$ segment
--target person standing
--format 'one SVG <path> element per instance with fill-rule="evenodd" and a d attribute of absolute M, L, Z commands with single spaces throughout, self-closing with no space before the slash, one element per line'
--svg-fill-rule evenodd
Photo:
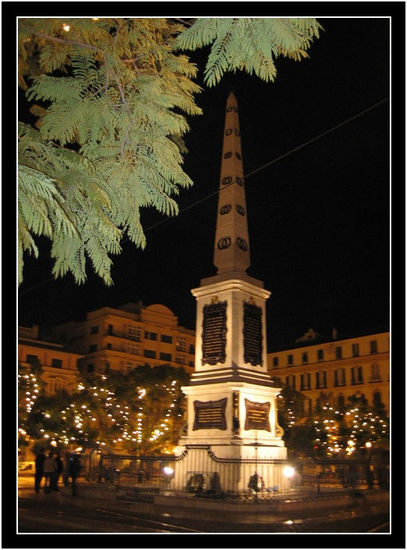
<path fill-rule="evenodd" d="M 43 470 L 44 470 L 45 482 L 44 488 L 44 492 L 49 493 L 53 486 L 57 471 L 57 466 L 56 461 L 54 457 L 54 453 L 50 450 L 48 457 L 45 458 Z"/>
<path fill-rule="evenodd" d="M 76 496 L 76 480 L 80 473 L 81 467 L 79 456 L 75 453 L 74 452 L 71 459 L 69 472 L 71 477 L 72 483 L 72 496 Z"/>
<path fill-rule="evenodd" d="M 60 457 L 60 453 L 56 452 L 55 458 L 56 466 L 56 471 L 54 477 L 53 475 L 52 490 L 57 491 L 59 491 L 58 484 L 59 479 L 63 471 L 63 463 Z"/>
<path fill-rule="evenodd" d="M 43 448 L 41 448 L 35 459 L 35 492 L 38 493 L 40 489 L 41 482 L 44 475 L 44 462 L 46 458 L 45 451 Z"/>

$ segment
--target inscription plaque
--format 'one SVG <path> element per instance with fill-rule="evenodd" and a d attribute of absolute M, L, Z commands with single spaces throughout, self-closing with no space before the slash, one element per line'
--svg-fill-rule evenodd
<path fill-rule="evenodd" d="M 255 402 L 245 399 L 246 416 L 245 419 L 245 430 L 252 430 L 250 429 L 271 431 L 270 427 L 269 416 L 271 404 L 270 402 L 261 403 Z"/>
<path fill-rule="evenodd" d="M 226 358 L 225 356 L 226 338 L 226 309 L 227 301 L 218 302 L 204 306 L 203 311 L 202 351 L 202 364 L 214 365 L 218 363 L 224 363 Z"/>
<path fill-rule="evenodd" d="M 244 361 L 254 366 L 263 364 L 262 343 L 263 338 L 262 329 L 262 311 L 260 307 L 250 303 L 244 302 L 244 315 L 243 332 L 244 354 Z"/>
<path fill-rule="evenodd" d="M 216 401 L 210 401 L 204 402 L 196 400 L 194 402 L 194 419 L 193 430 L 206 429 L 215 429 L 226 430 L 226 420 L 225 413 L 227 398 L 223 398 Z"/>

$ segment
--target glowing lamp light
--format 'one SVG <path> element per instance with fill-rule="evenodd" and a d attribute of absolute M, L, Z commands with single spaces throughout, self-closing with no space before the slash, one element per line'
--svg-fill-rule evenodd
<path fill-rule="evenodd" d="M 163 472 L 167 475 L 172 475 L 174 472 L 173 468 L 172 468 L 168 466 L 167 466 L 163 468 Z"/>
<path fill-rule="evenodd" d="M 62 27 L 65 32 L 69 32 L 70 30 L 70 26 L 67 24 L 63 24 L 63 26 Z"/>
<path fill-rule="evenodd" d="M 369 441 L 365 443 L 367 444 L 365 445 L 367 448 L 371 448 L 372 447 L 372 443 Z"/>
<path fill-rule="evenodd" d="M 293 467 L 289 466 L 285 466 L 283 469 L 283 476 L 289 479 L 293 477 L 295 473 L 295 469 Z"/>

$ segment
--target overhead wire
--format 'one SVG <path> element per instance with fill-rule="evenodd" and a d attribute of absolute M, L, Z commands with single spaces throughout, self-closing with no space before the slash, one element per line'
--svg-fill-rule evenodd
<path fill-rule="evenodd" d="M 266 168 L 271 166 L 283 159 L 327 135 L 333 132 L 339 128 L 349 123 L 386 102 L 390 99 L 387 97 L 372 105 L 339 123 L 314 137 L 282 154 L 271 161 L 264 164 L 248 173 L 244 175 L 245 180 L 250 177 Z M 193 208 L 219 194 L 220 190 L 218 188 L 217 190 L 180 209 L 178 213 L 179 214 L 183 213 Z M 27 289 L 20 292 L 20 296 L 23 296 L 31 292 L 37 288 L 54 280 L 54 278 L 50 278 L 40 282 Z M 170 218 L 166 218 L 151 225 L 144 229 L 145 233 L 165 223 L 178 219 L 174 217 Z M 231 185 L 235 185 L 235 181 L 226 185 L 222 188 L 224 189 Z M 126 237 L 122 242 L 126 242 L 130 239 Z"/>

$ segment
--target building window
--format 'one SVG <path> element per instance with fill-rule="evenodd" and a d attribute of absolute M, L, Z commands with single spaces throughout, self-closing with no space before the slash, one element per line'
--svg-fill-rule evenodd
<path fill-rule="evenodd" d="M 163 334 L 161 336 L 161 342 L 166 343 L 167 343 L 171 344 L 173 340 L 172 337 L 167 335 Z"/>
<path fill-rule="evenodd" d="M 39 363 L 39 359 L 37 355 L 27 354 L 26 358 L 26 362 L 30 363 L 32 365 L 38 363 Z"/>
<path fill-rule="evenodd" d="M 97 351 L 97 344 L 93 344 L 89 345 L 89 353 L 92 353 Z"/>
<path fill-rule="evenodd" d="M 51 366 L 55 368 L 62 368 L 62 361 L 61 359 L 57 359 L 53 358 L 51 361 Z"/>
<path fill-rule="evenodd" d="M 140 355 L 140 350 L 139 346 L 137 346 L 133 345 L 128 347 L 128 353 L 136 355 Z"/>
<path fill-rule="evenodd" d="M 176 343 L 176 350 L 179 351 L 186 351 L 186 339 L 184 338 L 177 338 Z"/>
<path fill-rule="evenodd" d="M 107 349 L 111 350 L 112 348 L 112 344 L 111 343 L 107 343 Z"/>
<path fill-rule="evenodd" d="M 340 409 L 344 409 L 345 405 L 345 397 L 342 395 L 338 395 L 337 400 L 337 407 Z"/>
<path fill-rule="evenodd" d="M 54 395 L 55 393 L 55 380 L 56 379 L 52 378 L 48 380 L 46 384 L 47 392 L 50 395 Z"/>
<path fill-rule="evenodd" d="M 160 352 L 159 358 L 162 360 L 167 361 L 172 361 L 172 355 L 169 353 Z"/>
<path fill-rule="evenodd" d="M 278 357 L 274 357 L 273 360 L 273 367 L 278 367 L 279 361 Z"/>
<path fill-rule="evenodd" d="M 148 349 L 144 350 L 144 357 L 152 358 L 156 358 L 156 352 L 152 350 L 146 350 Z"/>
<path fill-rule="evenodd" d="M 286 385 L 291 388 L 295 390 L 296 384 L 295 375 L 290 375 L 286 377 Z"/>
<path fill-rule="evenodd" d="M 370 353 L 375 354 L 373 353 L 377 353 L 377 342 L 378 341 L 374 340 L 370 342 Z"/>
<path fill-rule="evenodd" d="M 307 352 L 303 352 L 302 355 L 302 362 L 303 364 L 308 363 L 308 354 Z"/>
<path fill-rule="evenodd" d="M 92 326 L 90 330 L 90 334 L 97 334 L 99 331 L 99 326 L 95 325 L 97 326 Z"/>
<path fill-rule="evenodd" d="M 302 402 L 301 406 L 302 408 L 302 412 L 303 416 L 310 416 L 312 413 L 312 399 L 303 399 Z"/>
<path fill-rule="evenodd" d="M 324 357 L 324 351 L 322 349 L 318 349 L 317 352 L 317 357 L 318 361 L 322 361 Z"/>
<path fill-rule="evenodd" d="M 345 369 L 336 369 L 334 372 L 334 385 L 337 386 L 343 386 L 346 384 L 345 379 Z"/>
<path fill-rule="evenodd" d="M 87 367 L 87 372 L 90 373 L 94 372 L 94 365 L 92 364 L 88 364 Z"/>
<path fill-rule="evenodd" d="M 293 364 L 293 356 L 294 355 L 290 354 L 287 357 L 287 362 L 288 366 L 292 366 Z"/>
<path fill-rule="evenodd" d="M 379 391 L 375 391 L 373 394 L 373 403 L 376 405 L 381 403 L 382 402 L 381 397 L 381 393 Z"/>
<path fill-rule="evenodd" d="M 181 356 L 176 356 L 175 358 L 175 362 L 178 364 L 185 364 L 186 362 L 185 357 Z"/>
<path fill-rule="evenodd" d="M 341 346 L 337 346 L 335 349 L 335 353 L 336 359 L 342 359 L 342 348 Z"/>
<path fill-rule="evenodd" d="M 145 335 L 144 335 L 146 339 L 154 341 L 158 340 L 157 339 L 157 333 L 153 332 L 145 331 Z"/>
<path fill-rule="evenodd" d="M 113 335 L 113 325 L 109 324 L 108 327 L 108 333 L 109 335 Z"/>
<path fill-rule="evenodd" d="M 351 381 L 352 385 L 359 384 L 363 383 L 363 370 L 361 366 L 359 367 L 352 367 L 351 370 Z"/>
<path fill-rule="evenodd" d="M 139 327 L 131 326 L 129 327 L 128 328 L 128 338 L 135 341 L 141 341 L 141 330 Z"/>
<path fill-rule="evenodd" d="M 372 382 L 376 382 L 381 380 L 379 364 L 372 364 L 371 367 L 371 374 L 370 381 Z"/>
<path fill-rule="evenodd" d="M 358 357 L 359 355 L 359 345 L 358 343 L 354 343 L 353 345 L 352 343 L 352 353 L 353 357 Z"/>
<path fill-rule="evenodd" d="M 192 343 L 189 347 L 189 353 L 193 355 L 195 354 L 195 347 Z"/>
<path fill-rule="evenodd" d="M 326 388 L 327 386 L 327 382 L 326 371 L 322 371 L 320 372 L 316 372 L 316 387 L 317 389 Z"/>
<path fill-rule="evenodd" d="M 301 374 L 301 379 L 300 377 L 301 383 L 301 390 L 310 390 L 311 388 L 311 374 L 309 373 L 305 373 L 307 374 Z"/>

